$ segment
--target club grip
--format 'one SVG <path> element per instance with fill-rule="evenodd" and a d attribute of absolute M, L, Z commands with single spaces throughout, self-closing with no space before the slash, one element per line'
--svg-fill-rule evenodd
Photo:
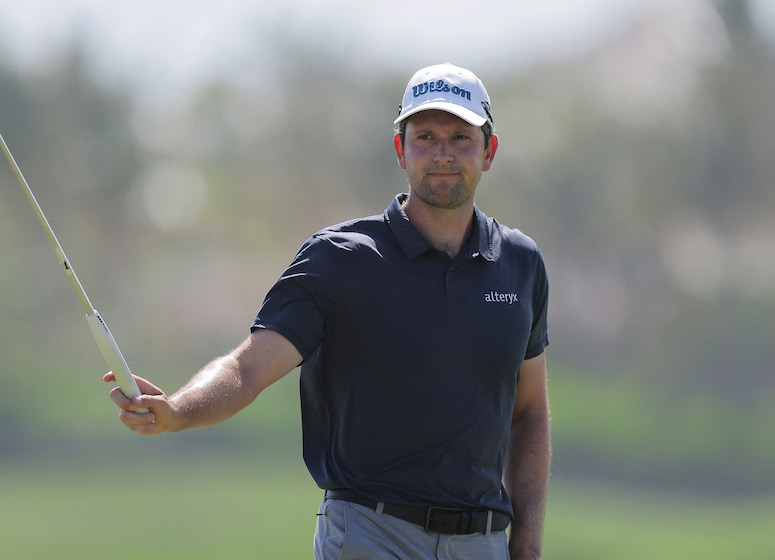
<path fill-rule="evenodd" d="M 92 314 L 86 315 L 86 319 L 95 340 L 108 366 L 112 371 L 121 390 L 127 398 L 132 398 L 141 394 L 128 366 L 105 322 L 96 310 Z M 147 412 L 147 409 L 138 409 L 137 412 Z"/>

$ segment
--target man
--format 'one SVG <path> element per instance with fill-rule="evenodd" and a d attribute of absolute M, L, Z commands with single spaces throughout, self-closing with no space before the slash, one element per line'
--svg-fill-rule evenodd
<path fill-rule="evenodd" d="M 129 402 L 117 387 L 110 392 L 125 425 L 138 433 L 153 434 L 210 425 L 227 419 L 254 400 L 267 387 L 300 364 L 304 454 L 309 471 L 325 493 L 315 537 L 315 558 L 361 558 L 536 559 L 542 554 L 542 530 L 550 464 L 549 410 L 546 387 L 547 281 L 542 257 L 532 240 L 484 215 L 474 204 L 474 194 L 482 173 L 490 169 L 497 149 L 488 95 L 481 81 L 468 70 L 445 64 L 419 70 L 406 87 L 393 141 L 397 158 L 409 179 L 409 194 L 398 195 L 384 214 L 351 221 L 322 230 L 309 239 L 267 295 L 248 338 L 232 352 L 211 362 L 170 398 L 146 379 L 136 379 L 144 395 Z M 504 531 L 511 520 L 510 538 Z"/>

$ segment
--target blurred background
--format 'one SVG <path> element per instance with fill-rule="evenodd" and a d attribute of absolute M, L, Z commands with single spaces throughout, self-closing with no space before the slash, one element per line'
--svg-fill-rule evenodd
<path fill-rule="evenodd" d="M 551 284 L 549 361 L 555 455 L 545 537 L 546 559 L 775 558 L 775 343 L 775 102 L 775 3 L 764 0 L 550 0 L 477 7 L 459 0 L 408 5 L 350 0 L 266 2 L 133 2 L 29 0 L 3 3 L 0 20 L 0 128 L 92 301 L 108 323 L 132 369 L 171 393 L 203 364 L 242 341 L 269 287 L 307 237 L 320 228 L 356 216 L 380 213 L 407 184 L 391 150 L 392 124 L 406 81 L 421 66 L 447 61 L 473 69 L 488 87 L 501 143 L 494 167 L 484 177 L 476 198 L 482 211 L 534 237 L 545 255 Z M 6 558 L 199 558 L 310 558 L 315 509 L 321 497 L 302 463 L 296 371 L 264 393 L 255 404 L 224 425 L 189 433 L 142 439 L 121 427 L 101 379 L 105 369 L 78 302 L 6 161 L 0 171 L 0 536 Z"/>

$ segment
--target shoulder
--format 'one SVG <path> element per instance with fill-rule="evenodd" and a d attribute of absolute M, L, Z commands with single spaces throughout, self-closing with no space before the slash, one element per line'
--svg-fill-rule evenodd
<path fill-rule="evenodd" d="M 522 232 L 521 230 L 503 225 L 494 218 L 487 217 L 488 227 L 493 245 L 493 247 L 499 247 L 502 256 L 513 256 L 517 255 L 530 256 L 541 261 L 544 261 L 537 244 L 534 239 Z"/>
<path fill-rule="evenodd" d="M 299 252 L 321 251 L 328 254 L 349 253 L 367 249 L 376 250 L 388 234 L 388 230 L 384 215 L 374 215 L 350 220 L 326 227 L 313 234 L 304 244 Z"/>

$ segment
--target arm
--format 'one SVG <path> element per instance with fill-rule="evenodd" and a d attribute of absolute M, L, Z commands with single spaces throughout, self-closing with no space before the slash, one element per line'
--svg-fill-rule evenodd
<path fill-rule="evenodd" d="M 511 500 L 515 515 L 511 528 L 509 547 L 512 560 L 540 560 L 542 553 L 542 537 L 551 459 L 550 424 L 548 398 L 546 383 L 546 355 L 542 354 L 523 363 L 514 406 L 509 444 L 504 473 L 504 483 Z"/>
<path fill-rule="evenodd" d="M 130 430 L 144 434 L 156 434 L 212 425 L 226 420 L 251 403 L 267 387 L 281 378 L 301 362 L 302 358 L 297 349 L 284 337 L 275 331 L 260 329 L 255 331 L 239 346 L 227 355 L 215 359 L 192 377 L 179 391 L 168 397 L 160 389 L 143 378 L 135 377 L 142 395 L 129 401 L 117 387 L 110 392 L 111 399 L 121 408 L 120 419 Z M 110 372 L 104 378 L 108 383 L 115 380 Z M 137 408 L 149 408 L 149 413 L 136 413 Z"/>

